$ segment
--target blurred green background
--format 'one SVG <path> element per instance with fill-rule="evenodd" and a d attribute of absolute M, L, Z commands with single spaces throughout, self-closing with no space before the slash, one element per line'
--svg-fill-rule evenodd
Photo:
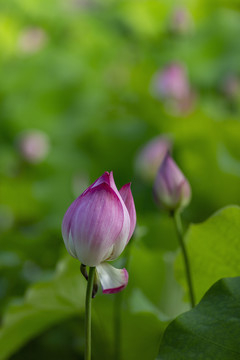
<path fill-rule="evenodd" d="M 61 222 L 67 207 L 85 188 L 105 171 L 113 170 L 116 184 L 120 187 L 131 180 L 138 218 L 138 226 L 131 250 L 131 262 L 129 268 L 130 283 L 125 292 L 125 306 L 124 315 L 127 322 L 124 344 L 126 351 L 124 359 L 152 359 L 151 351 L 155 354 L 163 326 L 158 311 L 164 316 L 171 318 L 187 307 L 185 303 L 176 304 L 183 294 L 174 279 L 172 263 L 177 242 L 170 219 L 156 207 L 152 198 L 151 184 L 146 185 L 135 172 L 135 159 L 139 149 L 152 138 L 166 133 L 173 141 L 173 155 L 192 186 L 192 202 L 183 215 L 185 224 L 202 221 L 225 204 L 240 204 L 240 13 L 240 2 L 236 0 L 181 1 L 137 0 L 0 0 L 0 282 L 0 307 L 2 319 L 10 303 L 18 304 L 29 286 L 39 281 L 51 281 L 57 262 L 67 254 L 61 237 Z M 14 349 L 15 354 L 8 357 L 13 360 L 38 359 L 57 357 L 61 360 L 81 358 L 83 347 L 82 327 L 83 318 L 74 314 L 44 327 Z M 94 304 L 99 315 L 99 324 L 94 325 L 94 345 L 97 358 L 111 359 L 111 310 L 113 296 L 98 295 Z M 177 99 L 160 92 L 156 84 L 156 77 L 172 64 L 178 64 L 183 70 L 188 89 L 187 97 Z M 136 327 L 148 328 L 148 337 L 131 339 Z M 134 342 L 139 345 L 142 340 L 146 352 L 140 347 L 138 358 L 135 352 Z M 78 278 L 79 264 L 73 260 L 73 272 Z M 157 268 L 162 278 L 161 287 L 156 291 L 158 277 Z M 30 134 L 34 145 L 25 145 Z M 99 335 L 103 327 L 107 327 L 105 335 Z M 136 314 L 141 305 L 145 310 Z"/>

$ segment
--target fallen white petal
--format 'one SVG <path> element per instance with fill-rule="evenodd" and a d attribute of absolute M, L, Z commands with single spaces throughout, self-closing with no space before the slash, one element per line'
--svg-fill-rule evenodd
<path fill-rule="evenodd" d="M 124 289 L 126 286 L 128 282 L 128 273 L 126 269 L 119 269 L 115 268 L 108 263 L 104 262 L 99 265 L 96 268 L 99 279 L 102 286 L 103 292 L 105 294 L 109 294 L 116 293 Z"/>

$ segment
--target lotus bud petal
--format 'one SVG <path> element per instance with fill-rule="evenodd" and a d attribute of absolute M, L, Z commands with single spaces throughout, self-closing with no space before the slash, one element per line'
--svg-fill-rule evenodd
<path fill-rule="evenodd" d="M 172 142 L 165 136 L 158 136 L 147 143 L 144 147 L 140 149 L 139 153 L 137 155 L 135 165 L 136 171 L 142 179 L 146 182 L 152 183 L 156 176 L 158 170 L 163 160 L 167 153 L 171 151 L 172 147 Z"/>
<path fill-rule="evenodd" d="M 109 294 L 116 293 L 122 290 L 127 286 L 128 280 L 128 273 L 126 269 L 117 269 L 107 263 L 102 263 L 96 267 L 97 272 L 103 291 L 104 294 Z"/>
<path fill-rule="evenodd" d="M 131 184 L 129 183 L 127 184 L 125 184 L 119 191 L 120 194 L 125 204 L 129 214 L 130 218 L 130 232 L 128 237 L 128 241 L 129 241 L 134 231 L 136 224 L 136 211 L 134 202 L 131 190 Z"/>
<path fill-rule="evenodd" d="M 170 211 L 174 211 L 178 209 L 183 208 L 189 204 L 191 197 L 191 188 L 189 183 L 183 174 L 169 154 L 167 154 L 157 174 L 154 186 L 154 196 L 157 203 L 159 205 L 163 208 Z"/>

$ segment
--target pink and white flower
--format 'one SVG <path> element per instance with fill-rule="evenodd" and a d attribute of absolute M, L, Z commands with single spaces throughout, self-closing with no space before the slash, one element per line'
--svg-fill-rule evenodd
<path fill-rule="evenodd" d="M 62 225 L 62 233 L 65 245 L 70 255 L 79 260 L 82 264 L 96 268 L 98 278 L 100 281 L 103 289 L 103 293 L 112 293 L 120 291 L 127 285 L 128 279 L 128 274 L 126 269 L 116 269 L 106 262 L 116 259 L 122 252 L 130 239 L 134 231 L 136 223 L 136 214 L 134 202 L 130 187 L 130 183 L 125 185 L 118 191 L 113 178 L 113 173 L 106 172 L 99 178 L 78 197 L 69 207 L 64 217 Z"/>

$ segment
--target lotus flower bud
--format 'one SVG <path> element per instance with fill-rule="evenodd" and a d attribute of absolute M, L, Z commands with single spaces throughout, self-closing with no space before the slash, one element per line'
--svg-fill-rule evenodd
<path fill-rule="evenodd" d="M 176 63 L 174 64 L 170 64 L 160 71 L 154 76 L 153 82 L 153 86 L 154 94 L 159 97 L 163 99 L 169 99 L 180 100 L 184 99 L 189 96 L 190 87 L 186 71 L 182 65 Z"/>
<path fill-rule="evenodd" d="M 18 147 L 21 154 L 24 159 L 30 163 L 38 163 L 42 161 L 47 155 L 49 151 L 49 140 L 47 134 L 41 131 L 37 130 L 33 130 L 31 131 L 25 132 L 21 134 L 18 140 Z"/>
<path fill-rule="evenodd" d="M 162 164 L 159 169 L 158 173 L 155 180 L 154 189 L 154 196 L 157 203 L 159 205 L 163 208 L 171 212 L 186 207 L 190 201 L 191 197 L 191 189 L 189 183 L 183 174 L 169 154 L 167 154 Z"/>
<path fill-rule="evenodd" d="M 64 217 L 62 225 L 62 233 L 65 245 L 70 255 L 77 259 L 85 265 L 96 267 L 98 276 L 103 288 L 104 293 L 116 292 L 116 283 L 119 290 L 126 286 L 128 278 L 125 269 L 115 269 L 104 261 L 115 260 L 123 251 L 134 231 L 136 223 L 136 214 L 134 202 L 130 188 L 130 184 L 124 185 L 120 191 L 117 190 L 112 173 L 106 172 L 99 178 L 76 199 L 68 209 Z"/>
<path fill-rule="evenodd" d="M 44 30 L 40 28 L 36 28 L 32 27 L 34 28 L 28 28 L 24 29 L 20 35 L 19 40 L 19 48 L 23 53 L 32 54 L 37 52 L 42 49 L 46 42 L 47 38 L 47 36 Z"/>
<path fill-rule="evenodd" d="M 166 137 L 162 136 L 158 136 L 146 144 L 139 152 L 136 158 L 135 167 L 137 172 L 144 181 L 152 183 L 156 176 L 158 170 L 163 160 L 167 153 L 171 151 L 172 146 L 172 142 Z"/>
<path fill-rule="evenodd" d="M 153 77 L 151 84 L 151 89 L 152 95 L 163 102 L 167 112 L 176 115 L 189 113 L 193 108 L 195 104 L 196 96 L 195 92 L 191 87 L 185 67 L 178 63 L 168 65 L 162 70 L 157 72 Z"/>
<path fill-rule="evenodd" d="M 170 30 L 175 34 L 186 34 L 190 32 L 193 28 L 193 19 L 187 8 L 183 7 L 178 7 L 173 10 L 173 11 L 171 15 L 170 22 Z"/>

